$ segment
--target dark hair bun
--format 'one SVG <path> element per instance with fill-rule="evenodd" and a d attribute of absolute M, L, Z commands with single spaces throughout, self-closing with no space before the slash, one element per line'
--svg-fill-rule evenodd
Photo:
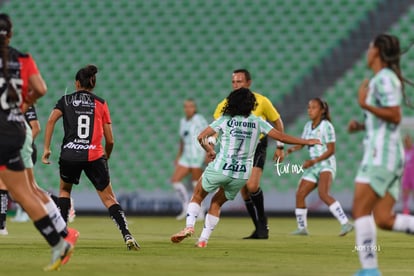
<path fill-rule="evenodd" d="M 82 68 L 76 73 L 75 80 L 80 82 L 81 87 L 85 89 L 92 89 L 95 87 L 96 83 L 96 74 L 98 70 L 97 66 L 90 64 Z"/>
<path fill-rule="evenodd" d="M 86 73 L 88 73 L 86 74 L 90 76 L 90 77 L 95 75 L 98 71 L 98 70 L 97 66 L 91 64 L 89 65 L 88 65 L 84 68 Z"/>

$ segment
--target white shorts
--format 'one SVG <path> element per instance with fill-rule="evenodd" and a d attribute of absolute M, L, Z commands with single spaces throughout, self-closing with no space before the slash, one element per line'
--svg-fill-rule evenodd
<path fill-rule="evenodd" d="M 331 172 L 332 176 L 332 180 L 335 179 L 336 173 L 336 168 L 331 166 L 323 166 L 319 164 L 315 164 L 315 165 L 305 170 L 302 176 L 302 179 L 314 183 L 318 184 L 320 176 L 321 173 L 326 171 Z"/>
<path fill-rule="evenodd" d="M 202 168 L 205 160 L 205 153 L 203 154 L 199 154 L 191 156 L 190 156 L 187 154 L 183 154 L 180 158 L 178 162 L 178 164 L 184 167 L 189 168 Z"/>

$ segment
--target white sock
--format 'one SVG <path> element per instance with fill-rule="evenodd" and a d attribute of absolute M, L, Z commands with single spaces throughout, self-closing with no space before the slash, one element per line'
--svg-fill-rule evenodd
<path fill-rule="evenodd" d="M 196 223 L 196 219 L 200 211 L 200 205 L 194 202 L 190 202 L 188 205 L 187 212 L 186 223 L 186 227 L 194 227 L 195 223 Z"/>
<path fill-rule="evenodd" d="M 173 186 L 177 195 L 181 202 L 184 210 L 185 210 L 186 207 L 189 201 L 189 196 L 186 188 L 182 182 L 175 182 L 174 184 L 173 182 Z"/>
<path fill-rule="evenodd" d="M 50 218 L 57 232 L 60 233 L 66 229 L 66 224 L 61 215 L 61 214 L 53 200 L 50 199 L 50 201 L 44 205 Z"/>
<path fill-rule="evenodd" d="M 377 255 L 377 251 L 376 226 L 372 215 L 367 215 L 369 216 L 364 216 L 357 219 L 355 221 L 356 251 L 357 249 L 360 261 L 360 262 L 363 269 L 372 269 L 378 267 Z"/>
<path fill-rule="evenodd" d="M 198 218 L 204 218 L 206 211 L 206 207 L 204 201 L 201 204 L 201 208 L 199 214 L 198 213 Z M 198 183 L 198 180 L 192 180 L 192 185 L 194 190 L 197 185 Z"/>
<path fill-rule="evenodd" d="M 342 208 L 340 203 L 337 201 L 336 201 L 330 205 L 329 208 L 330 211 L 333 215 L 340 223 L 342 225 L 348 223 L 348 218 L 344 212 Z"/>
<path fill-rule="evenodd" d="M 199 241 L 208 241 L 209 238 L 212 232 L 215 228 L 219 221 L 219 217 L 214 216 L 210 214 L 207 214 L 205 220 L 204 225 Z"/>
<path fill-rule="evenodd" d="M 395 220 L 393 227 L 393 231 L 409 233 L 407 234 L 414 234 L 414 216 L 401 214 L 397 214 Z"/>
<path fill-rule="evenodd" d="M 298 229 L 306 229 L 307 227 L 307 208 L 296 208 L 295 211 L 296 218 L 298 227 Z"/>

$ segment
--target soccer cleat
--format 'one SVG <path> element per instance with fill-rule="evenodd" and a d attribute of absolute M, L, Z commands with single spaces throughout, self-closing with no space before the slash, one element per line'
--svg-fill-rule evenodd
<path fill-rule="evenodd" d="M 341 229 L 339 235 L 340 236 L 344 236 L 348 233 L 352 231 L 354 227 L 351 223 L 348 222 L 348 223 L 341 225 Z"/>
<path fill-rule="evenodd" d="M 62 260 L 68 257 L 69 259 L 72 254 L 74 250 L 74 246 L 64 240 L 61 240 L 57 245 L 52 248 L 52 257 L 51 262 L 48 266 L 44 267 L 44 271 L 57 271 L 59 270 L 62 263 Z"/>
<path fill-rule="evenodd" d="M 353 275 L 356 276 L 381 276 L 381 272 L 376 268 L 372 269 L 362 269 L 358 271 Z"/>
<path fill-rule="evenodd" d="M 5 229 L 0 229 L 0 236 L 7 236 L 8 235 L 8 231 L 7 228 L 3 228 Z"/>
<path fill-rule="evenodd" d="M 194 234 L 194 228 L 192 227 L 187 227 L 172 236 L 171 237 L 171 241 L 174 243 L 178 243 L 185 239 L 185 238 L 190 237 Z"/>
<path fill-rule="evenodd" d="M 72 198 L 71 199 L 71 206 L 69 210 L 68 217 L 68 221 L 69 223 L 73 223 L 75 219 L 76 215 L 75 209 L 74 206 L 74 202 Z"/>
<path fill-rule="evenodd" d="M 242 238 L 245 239 L 268 239 L 269 237 L 269 229 L 267 223 L 267 219 L 264 220 L 264 221 L 258 224 L 254 232 L 249 236 Z"/>
<path fill-rule="evenodd" d="M 203 248 L 207 247 L 207 241 L 203 240 L 204 241 L 198 241 L 195 245 L 195 247 L 199 248 Z"/>
<path fill-rule="evenodd" d="M 140 246 L 134 238 L 130 235 L 127 235 L 123 238 L 125 239 L 125 243 L 127 247 L 128 250 L 132 250 L 137 251 L 140 249 Z"/>
<path fill-rule="evenodd" d="M 64 238 L 66 242 L 72 245 L 73 246 L 75 245 L 78 239 L 80 234 L 79 233 L 76 229 L 71 228 L 67 228 L 68 232 L 68 235 Z M 71 255 L 69 255 L 62 259 L 62 265 L 65 265 L 70 259 Z"/>
<path fill-rule="evenodd" d="M 305 236 L 309 235 L 309 234 L 306 228 L 299 229 L 299 228 L 297 229 L 290 234 L 295 235 L 300 235 Z"/>

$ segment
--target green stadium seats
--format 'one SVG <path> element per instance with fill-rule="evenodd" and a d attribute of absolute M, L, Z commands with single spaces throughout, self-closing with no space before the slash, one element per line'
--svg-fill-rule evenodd
<path fill-rule="evenodd" d="M 109 102 L 116 142 L 114 155 L 110 162 L 112 178 L 116 189 L 131 191 L 138 189 L 150 190 L 171 189 L 168 180 L 173 170 L 173 162 L 178 146 L 177 136 L 179 120 L 182 115 L 182 101 L 188 97 L 196 99 L 200 112 L 210 121 L 216 104 L 231 91 L 230 72 L 237 67 L 247 67 L 253 74 L 253 89 L 268 96 L 277 106 L 286 94 L 339 42 L 366 13 L 377 5 L 381 0 L 349 0 L 333 1 L 328 0 L 226 1 L 144 1 L 112 0 L 30 1 L 5 1 L 2 5 L 2 11 L 10 13 L 14 22 L 15 35 L 11 44 L 22 50 L 29 51 L 34 56 L 49 87 L 49 94 L 38 102 L 38 109 L 42 127 L 57 100 L 66 92 L 74 91 L 73 78 L 78 69 L 88 63 L 97 64 L 100 69 L 96 92 Z M 355 90 L 344 81 L 340 88 L 327 92 L 327 100 L 332 103 L 339 93 L 341 106 L 331 106 L 338 111 L 334 119 L 344 125 L 342 115 L 359 113 L 354 101 Z M 58 124 L 53 144 L 55 166 L 37 165 L 39 182 L 57 188 L 57 181 L 49 181 L 58 177 L 57 166 L 58 153 L 61 140 L 61 128 Z M 275 179 L 274 169 L 265 169 L 264 188 L 274 186 L 282 190 L 297 185 L 298 176 L 285 176 Z M 296 123 L 287 129 L 294 134 L 300 135 L 307 116 L 301 116 Z M 411 19 L 405 19 L 402 29 L 405 33 L 410 30 Z M 297 155 L 298 161 L 306 157 L 306 151 Z M 353 78 L 363 76 L 358 74 L 346 79 L 354 84 Z M 307 107 L 300 107 L 297 113 L 305 111 Z M 41 149 L 42 135 L 37 143 Z"/>

